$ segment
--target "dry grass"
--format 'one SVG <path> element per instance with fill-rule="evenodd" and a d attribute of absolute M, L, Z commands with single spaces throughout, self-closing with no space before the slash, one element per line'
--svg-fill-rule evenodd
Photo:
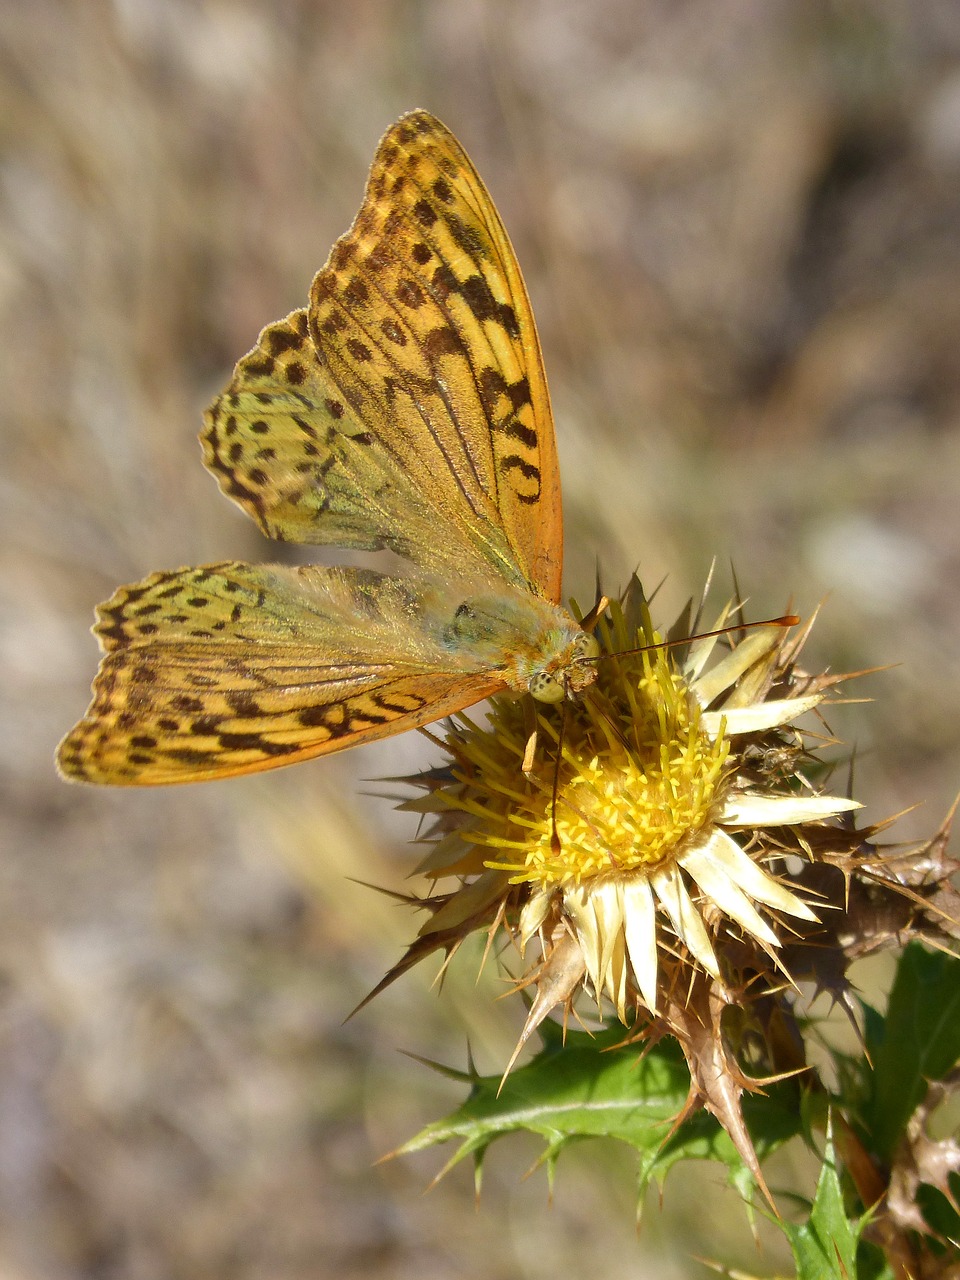
<path fill-rule="evenodd" d="M 275 555 L 201 470 L 195 438 L 200 411 L 264 324 L 303 302 L 310 278 L 354 213 L 379 132 L 406 108 L 430 107 L 463 138 L 499 202 L 534 294 L 554 398 L 565 484 L 569 589 L 589 598 L 597 558 L 614 585 L 638 563 L 648 584 L 665 577 L 665 616 L 700 584 L 711 558 L 734 562 L 755 613 L 780 612 L 791 594 L 804 613 L 829 592 L 816 654 L 835 667 L 903 664 L 863 686 L 879 703 L 837 713 L 862 750 L 859 791 L 876 816 L 925 800 L 903 834 L 931 830 L 956 788 L 960 755 L 960 227 L 960 18 L 953 0 L 542 3 L 290 0 L 38 0 L 3 5 L 0 59 L 0 301 L 4 314 L 2 629 L 4 682 L 0 908 L 0 1271 L 10 1280 L 510 1276 L 647 1274 L 665 1236 L 681 1254 L 720 1252 L 734 1206 L 729 1193 L 685 1216 L 682 1179 L 634 1243 L 626 1166 L 597 1172 L 606 1152 L 562 1168 L 552 1213 L 541 1180 L 516 1184 L 531 1148 L 493 1158 L 479 1216 L 465 1175 L 419 1199 L 436 1161 L 370 1170 L 371 1161 L 456 1096 L 394 1050 L 399 1046 L 461 1063 L 467 1029 L 482 1067 L 501 1064 L 520 1016 L 475 993 L 464 961 L 439 1003 L 417 974 L 343 1028 L 341 1020 L 398 954 L 410 924 L 402 912 L 347 877 L 398 885 L 410 860 L 388 805 L 363 798 L 360 779 L 407 771 L 426 755 L 415 736 L 262 779 L 155 793 L 107 794 L 68 788 L 52 772 L 54 743 L 83 708 L 96 653 L 87 632 L 93 603 L 152 569 L 211 559 Z"/>

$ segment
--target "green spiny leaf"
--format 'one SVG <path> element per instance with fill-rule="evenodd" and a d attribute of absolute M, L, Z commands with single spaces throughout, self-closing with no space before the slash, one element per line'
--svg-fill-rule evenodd
<path fill-rule="evenodd" d="M 546 1144 L 543 1158 L 551 1172 L 562 1150 L 575 1138 L 608 1137 L 627 1143 L 639 1153 L 639 1198 L 653 1179 L 661 1184 L 672 1166 L 681 1160 L 693 1158 L 718 1159 L 727 1166 L 729 1179 L 747 1198 L 754 1185 L 735 1148 L 717 1121 L 704 1111 L 697 1111 L 677 1126 L 675 1121 L 687 1104 L 690 1081 L 678 1044 L 666 1039 L 645 1052 L 635 1045 L 623 1045 L 623 1029 L 618 1026 L 595 1036 L 580 1032 L 568 1033 L 564 1043 L 560 1029 L 548 1022 L 540 1030 L 545 1046 L 531 1062 L 513 1072 L 502 1084 L 498 1076 L 471 1076 L 470 1097 L 448 1117 L 427 1126 L 394 1154 L 407 1154 L 450 1141 L 460 1142 L 442 1174 L 470 1154 L 479 1164 L 491 1142 L 513 1132 L 529 1131 L 542 1137 Z M 802 1123 L 793 1085 L 773 1085 L 764 1096 L 747 1097 L 744 1108 L 761 1158 L 801 1129 Z"/>
<path fill-rule="evenodd" d="M 784 1224 L 784 1230 L 792 1249 L 797 1269 L 797 1280 L 857 1280 L 856 1260 L 857 1246 L 862 1224 L 851 1222 L 845 1212 L 831 1131 L 828 1127 L 825 1157 L 810 1215 L 806 1223 L 800 1225 Z"/>

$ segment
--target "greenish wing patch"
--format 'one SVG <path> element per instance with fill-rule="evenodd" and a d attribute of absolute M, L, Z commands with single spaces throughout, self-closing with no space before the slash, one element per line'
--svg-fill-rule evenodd
<path fill-rule="evenodd" d="M 387 547 L 420 562 L 427 556 L 435 532 L 411 483 L 372 432 L 367 430 L 344 400 L 309 337 L 305 310 L 299 310 L 263 330 L 254 349 L 239 361 L 229 388 L 207 408 L 201 441 L 205 466 L 214 474 L 223 492 L 249 513 L 266 535 L 278 540 L 369 549 Z"/>

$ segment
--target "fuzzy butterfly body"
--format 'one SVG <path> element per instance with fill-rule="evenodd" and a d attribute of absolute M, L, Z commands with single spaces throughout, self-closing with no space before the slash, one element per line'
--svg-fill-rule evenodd
<path fill-rule="evenodd" d="M 225 777 L 301 760 L 425 724 L 505 689 L 553 702 L 593 682 L 596 643 L 559 605 L 562 561 L 562 513 L 553 423 L 534 320 L 518 264 L 494 205 L 454 135 L 425 111 L 398 120 L 379 145 L 358 216 L 313 282 L 308 306 L 267 327 L 204 417 L 203 460 L 223 489 L 274 539 L 398 553 L 408 570 L 394 577 L 364 569 L 223 563 L 154 574 L 100 605 L 95 630 L 105 651 L 87 713 L 60 745 L 58 763 L 67 778 L 111 784 L 156 784 Z"/>

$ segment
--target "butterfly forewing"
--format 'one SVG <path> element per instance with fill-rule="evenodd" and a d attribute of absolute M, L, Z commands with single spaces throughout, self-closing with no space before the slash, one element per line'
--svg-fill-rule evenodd
<path fill-rule="evenodd" d="M 311 294 L 310 327 L 317 345 L 346 398 L 360 415 L 372 403 L 381 438 L 437 506 L 457 503 L 457 516 L 486 546 L 490 560 L 505 572 L 497 531 L 502 529 L 521 577 L 550 599 L 559 598 L 562 536 L 559 487 L 552 418 L 534 321 L 522 277 L 501 220 L 477 172 L 452 134 L 425 112 L 403 117 L 383 138 L 374 161 L 363 205 L 351 231 L 335 247 L 326 268 L 317 274 Z"/>
<path fill-rule="evenodd" d="M 358 216 L 313 282 L 310 308 L 264 330 L 255 349 L 240 362 L 231 386 L 207 411 L 203 454 L 225 492 L 243 505 L 270 535 L 288 540 L 358 546 L 389 545 L 421 564 L 435 564 L 438 518 L 468 559 L 478 556 L 507 581 L 528 584 L 550 601 L 559 598 L 562 549 L 561 508 L 553 426 L 536 329 L 523 280 L 501 221 L 478 175 L 453 135 L 431 116 L 417 111 L 389 129 L 378 149 Z M 368 521 L 365 539 L 356 508 Z"/>

